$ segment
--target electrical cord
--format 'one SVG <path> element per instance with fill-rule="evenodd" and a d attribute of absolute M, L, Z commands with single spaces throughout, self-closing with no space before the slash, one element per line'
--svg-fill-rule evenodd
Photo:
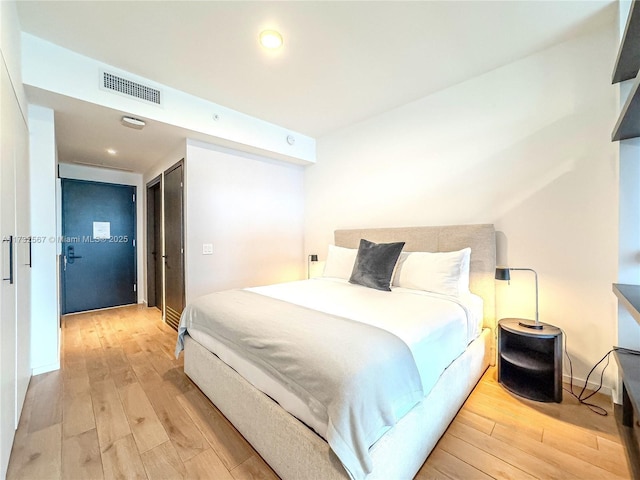
<path fill-rule="evenodd" d="M 597 362 L 589 372 L 585 380 L 585 382 L 579 394 L 574 393 L 573 376 L 573 371 L 571 358 L 568 353 L 567 346 L 567 336 L 563 329 L 562 331 L 564 338 L 564 347 L 565 355 L 569 362 L 570 388 L 568 389 L 564 387 L 562 388 L 578 400 L 579 403 L 587 406 L 590 410 L 599 415 L 607 417 L 608 413 L 604 408 L 586 401 L 601 390 L 603 385 L 603 379 L 604 373 L 610 362 L 610 354 L 616 351 L 620 351 L 626 353 L 640 356 L 640 352 L 620 347 L 614 347 L 603 356 L 600 361 Z M 590 377 L 600 364 L 606 360 L 606 362 L 600 374 L 600 379 L 598 388 L 585 396 L 585 394 Z"/>

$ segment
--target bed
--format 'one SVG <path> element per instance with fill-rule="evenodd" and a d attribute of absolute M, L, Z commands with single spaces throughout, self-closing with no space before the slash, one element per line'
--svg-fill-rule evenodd
<path fill-rule="evenodd" d="M 398 390 L 404 404 L 391 399 L 393 421 L 388 420 L 386 409 L 381 424 L 365 421 L 368 433 L 374 425 L 375 437 L 362 435 L 355 426 L 356 439 L 366 446 L 356 444 L 354 459 L 342 445 L 343 431 L 340 421 L 315 406 L 314 401 L 323 395 L 322 389 L 313 390 L 313 381 L 296 391 L 297 378 L 282 388 L 270 385 L 280 378 L 274 373 L 258 381 L 251 371 L 251 363 L 234 357 L 222 344 L 235 334 L 236 321 L 217 324 L 215 328 L 223 330 L 218 341 L 202 334 L 206 329 L 196 329 L 180 338 L 185 351 L 185 372 L 245 437 L 279 476 L 285 479 L 343 479 L 347 478 L 396 479 L 413 478 L 487 367 L 494 359 L 495 296 L 493 275 L 495 270 L 495 233 L 492 225 L 464 225 L 458 226 L 344 230 L 335 231 L 335 246 L 356 250 L 362 238 L 379 243 L 404 242 L 403 252 L 450 252 L 471 248 L 468 285 L 471 292 L 481 298 L 478 329 L 473 335 L 448 340 L 442 337 L 436 342 L 411 342 L 412 332 L 396 346 L 376 339 L 362 350 L 380 352 L 401 366 L 396 373 L 378 376 L 406 385 L 406 392 Z M 369 328 L 365 334 L 356 329 L 352 334 L 357 338 L 376 337 L 379 325 L 366 326 L 341 324 L 342 307 L 326 306 L 317 298 L 340 298 L 341 292 L 350 288 L 338 279 L 326 278 L 232 293 L 226 297 L 229 307 L 224 307 L 216 314 L 227 312 L 231 319 L 237 317 L 235 306 L 256 301 L 255 310 L 269 313 L 274 318 L 281 316 L 279 308 L 293 317 L 315 316 L 314 298 L 320 310 L 317 325 L 331 324 L 330 332 L 354 328 Z M 431 355 L 429 363 L 443 362 L 443 371 L 434 376 L 429 370 L 418 367 L 414 372 L 400 363 L 406 354 L 403 346 L 409 345 L 409 356 Z M 439 298 L 429 299 L 402 288 L 393 288 L 393 301 L 413 305 L 418 312 L 423 302 L 442 302 Z M 363 298 L 367 317 L 385 318 L 374 313 L 384 310 L 383 303 L 376 303 L 381 295 L 361 287 L 357 292 Z M 336 360 L 330 370 L 356 361 L 365 355 L 357 351 L 360 341 L 353 350 Z M 369 402 L 363 402 L 345 412 L 346 423 L 358 423 L 352 412 L 365 409 Z M 360 383 L 348 398 L 364 395 L 379 396 L 379 390 L 369 391 Z M 445 311 L 465 311 L 467 325 L 472 325 L 471 307 L 460 304 Z M 281 357 L 301 341 L 294 330 L 290 343 L 276 354 Z M 394 317 L 395 329 L 388 336 L 403 339 L 402 320 Z M 290 321 L 274 327 L 287 330 L 298 323 Z M 289 304 L 298 297 L 309 297 L 297 306 Z M 304 376 L 305 363 L 291 373 Z M 438 351 L 437 346 L 448 342 L 453 348 Z M 378 362 L 373 368 L 384 370 L 387 364 Z M 396 391 L 396 383 L 379 387 Z M 317 358 L 325 358 L 322 347 L 318 347 Z M 260 343 L 255 350 L 269 349 Z M 301 349 L 316 349 L 313 344 Z M 264 297 L 273 297 L 278 303 L 268 300 Z M 323 343 L 331 343 L 333 338 L 329 337 Z M 321 335 L 316 329 L 311 335 Z"/>

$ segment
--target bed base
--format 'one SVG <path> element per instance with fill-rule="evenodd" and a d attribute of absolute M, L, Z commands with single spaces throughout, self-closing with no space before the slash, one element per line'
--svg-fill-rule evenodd
<path fill-rule="evenodd" d="M 255 388 L 221 360 L 187 335 L 185 339 L 185 372 L 238 430 L 280 477 L 286 480 L 343 480 L 349 478 L 341 463 L 324 440 L 305 425 L 283 409 L 269 397 Z M 367 480 L 412 479 L 420 468 L 492 360 L 492 332 L 485 328 L 481 335 L 445 371 L 429 394 L 370 448 L 374 467 Z"/>

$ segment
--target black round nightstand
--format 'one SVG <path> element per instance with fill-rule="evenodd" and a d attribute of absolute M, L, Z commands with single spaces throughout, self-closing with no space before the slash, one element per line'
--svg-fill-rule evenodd
<path fill-rule="evenodd" d="M 543 329 L 535 329 L 526 327 L 519 324 L 522 319 L 512 318 L 508 318 L 498 321 L 498 381 L 511 392 L 529 399 L 544 402 L 562 402 L 562 330 L 552 325 L 541 323 Z"/>

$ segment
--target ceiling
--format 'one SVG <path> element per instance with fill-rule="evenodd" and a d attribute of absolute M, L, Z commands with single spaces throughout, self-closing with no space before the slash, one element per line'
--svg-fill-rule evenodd
<path fill-rule="evenodd" d="M 479 75 L 556 44 L 612 19 L 616 4 L 612 1 L 443 1 L 314 2 L 106 1 L 100 2 L 18 1 L 18 10 L 22 30 L 118 68 L 316 138 Z M 121 125 L 114 129 L 112 123 L 121 113 L 41 92 L 27 91 L 31 101 L 55 108 L 59 158 L 113 165 L 119 161 L 140 172 L 177 145 L 187 133 L 167 127 L 156 137 L 146 130 L 127 132 L 125 142 Z M 267 52 L 258 45 L 258 33 L 266 28 L 281 31 L 285 45 L 277 52 Z M 106 157 L 104 149 L 111 146 L 121 151 L 120 159 Z M 110 144 L 120 139 L 121 147 Z"/>

